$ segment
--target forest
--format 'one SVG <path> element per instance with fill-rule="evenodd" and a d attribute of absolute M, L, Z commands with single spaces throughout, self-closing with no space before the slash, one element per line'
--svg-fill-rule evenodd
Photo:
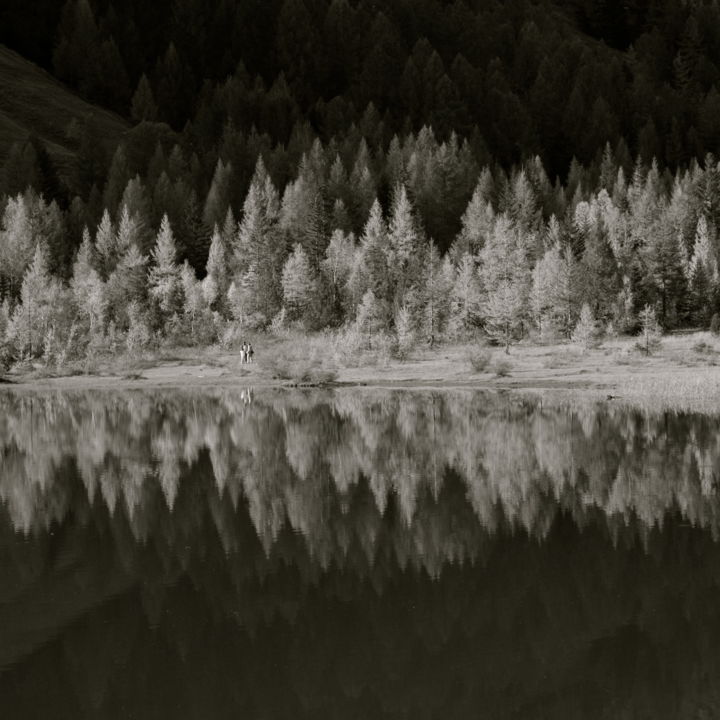
<path fill-rule="evenodd" d="M 437 0 L 370 2 L 299 0 L 256 2 L 165 0 L 153 4 L 71 0 L 62 9 L 43 1 L 41 27 L 23 3 L 10 0 L 0 12 L 1 41 L 46 68 L 80 96 L 119 115 L 128 125 L 118 144 L 110 143 L 92 117 L 57 130 L 75 149 L 74 163 L 59 164 L 50 149 L 34 135 L 8 148 L 0 174 L 0 365 L 33 358 L 59 365 L 88 356 L 178 345 L 233 344 L 250 331 L 332 331 L 359 348 L 385 342 L 401 355 L 417 344 L 484 338 L 507 345 L 524 338 L 554 340 L 632 332 L 655 322 L 663 329 L 719 327 L 718 251 L 720 222 L 720 92 L 720 7 L 717 2 L 636 2 Z"/>

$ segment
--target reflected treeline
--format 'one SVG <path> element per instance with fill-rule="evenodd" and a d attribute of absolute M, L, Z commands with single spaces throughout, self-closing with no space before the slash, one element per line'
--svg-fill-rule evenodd
<path fill-rule="evenodd" d="M 559 512 L 569 513 L 580 526 L 593 516 L 603 516 L 613 529 L 623 527 L 634 516 L 646 527 L 661 523 L 667 511 L 678 509 L 687 521 L 718 533 L 720 522 L 716 483 L 720 461 L 720 419 L 706 415 L 669 412 L 654 414 L 607 403 L 550 406 L 537 399 L 518 399 L 468 391 L 426 392 L 349 391 L 332 393 L 270 392 L 254 395 L 248 390 L 212 392 L 103 392 L 8 394 L 0 395 L 0 497 L 14 529 L 24 533 L 46 530 L 72 512 L 88 515 L 102 503 L 111 516 L 123 515 L 136 541 L 166 532 L 171 514 L 173 532 L 182 527 L 189 533 L 202 515 L 209 511 L 227 553 L 238 548 L 236 515 L 246 508 L 265 551 L 269 553 L 285 527 L 304 536 L 310 555 L 322 565 L 343 561 L 352 542 L 356 542 L 370 561 L 378 554 L 380 530 L 391 533 L 398 560 L 423 564 L 433 574 L 444 562 L 477 558 L 480 536 L 494 533 L 499 527 L 520 528 L 542 539 Z M 81 478 L 84 494 L 74 481 Z"/>
<path fill-rule="evenodd" d="M 720 550 L 714 481 L 718 459 L 718 418 L 685 414 L 653 415 L 608 404 L 559 405 L 471 392 L 223 392 L 97 392 L 0 395 L 0 701 L 10 718 L 112 718 L 411 718 L 702 718 L 720 715 L 720 611 Z"/>

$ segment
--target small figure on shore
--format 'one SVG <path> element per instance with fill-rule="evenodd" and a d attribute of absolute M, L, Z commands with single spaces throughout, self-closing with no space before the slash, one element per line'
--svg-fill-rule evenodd
<path fill-rule="evenodd" d="M 240 360 L 241 364 L 245 364 L 247 360 L 246 344 L 244 340 L 243 342 L 240 349 Z"/>
<path fill-rule="evenodd" d="M 246 354 L 248 364 L 253 362 L 254 351 L 252 345 L 248 342 L 246 349 Z"/>

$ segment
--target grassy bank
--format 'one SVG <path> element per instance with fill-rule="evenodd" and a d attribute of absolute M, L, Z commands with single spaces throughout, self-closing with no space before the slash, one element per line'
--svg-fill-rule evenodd
<path fill-rule="evenodd" d="M 417 348 L 402 359 L 394 358 L 381 347 L 369 347 L 360 351 L 347 352 L 333 335 L 261 335 L 251 338 L 257 353 L 253 365 L 241 364 L 239 351 L 216 346 L 207 348 L 177 348 L 149 353 L 140 357 L 122 356 L 97 359 L 58 371 L 40 366 L 19 367 L 6 377 L 20 386 L 52 384 L 58 386 L 213 384 L 272 385 L 306 385 L 349 384 L 387 386 L 441 386 L 464 385 L 496 388 L 590 390 L 626 398 L 682 398 L 692 402 L 720 402 L 720 339 L 704 331 L 666 336 L 655 353 L 647 357 L 637 347 L 635 338 L 612 339 L 595 348 L 584 351 L 569 344 L 543 345 L 524 343 L 513 346 L 508 356 L 500 349 L 470 343 Z"/>

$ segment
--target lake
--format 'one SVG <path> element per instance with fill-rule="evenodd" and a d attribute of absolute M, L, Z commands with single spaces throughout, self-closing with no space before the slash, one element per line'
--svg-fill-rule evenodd
<path fill-rule="evenodd" d="M 103 718 L 283 719 L 366 718 L 558 718 L 715 718 L 720 716 L 720 416 L 631 408 L 614 402 L 564 401 L 462 390 L 415 392 L 381 390 L 287 391 L 249 389 L 0 393 L 0 713 L 9 720 Z"/>

